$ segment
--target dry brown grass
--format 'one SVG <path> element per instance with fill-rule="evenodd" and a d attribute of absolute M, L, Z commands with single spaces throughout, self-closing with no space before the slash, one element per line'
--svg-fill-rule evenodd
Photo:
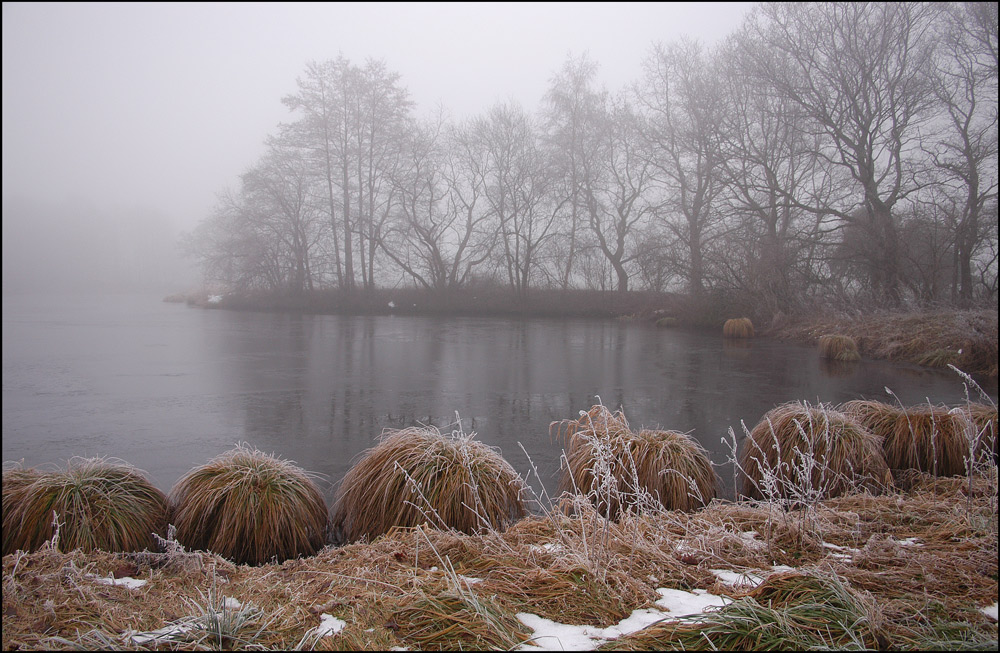
<path fill-rule="evenodd" d="M 997 457 L 997 453 L 998 425 L 998 411 L 996 407 L 979 403 L 971 402 L 968 406 L 970 417 L 975 427 L 976 436 L 978 439 L 977 458 L 982 459 L 987 453 L 991 453 L 995 464 Z"/>
<path fill-rule="evenodd" d="M 969 435 L 973 432 L 968 410 L 951 410 L 944 406 L 919 405 L 901 409 L 879 402 L 858 400 L 845 403 L 841 408 L 883 439 L 886 461 L 892 470 L 911 469 L 943 476 L 966 474 L 965 460 L 969 453 Z"/>
<path fill-rule="evenodd" d="M 735 318 L 726 320 L 723 327 L 723 336 L 726 338 L 750 338 L 754 337 L 754 328 L 752 322 L 749 318 L 743 317 L 741 318 Z"/>
<path fill-rule="evenodd" d="M 447 436 L 432 426 L 384 432 L 378 445 L 366 451 L 344 478 L 338 490 L 330 521 L 336 539 L 351 542 L 366 537 L 371 540 L 397 527 L 408 527 L 426 523 L 433 526 L 469 533 L 482 529 L 503 529 L 527 514 L 524 500 L 525 484 L 510 464 L 494 449 L 459 431 Z"/>
<path fill-rule="evenodd" d="M 751 597 L 761 606 L 771 602 L 776 616 L 788 620 L 788 607 L 817 603 L 809 597 L 832 595 L 805 577 L 838 580 L 875 613 L 864 626 L 871 629 L 881 650 L 964 648 L 954 635 L 966 637 L 964 647 L 992 648 L 997 626 L 977 610 L 997 600 L 996 479 L 974 478 L 970 507 L 964 479 L 920 476 L 906 494 L 842 496 L 817 505 L 817 529 L 810 540 L 776 533 L 770 548 L 763 538 L 769 523 L 778 531 L 783 525 L 766 506 L 717 501 L 700 511 L 648 513 L 609 523 L 594 512 L 571 517 L 557 513 L 523 519 L 508 530 L 466 535 L 420 527 L 394 530 L 370 543 L 324 549 L 314 556 L 258 566 L 236 566 L 210 553 L 61 553 L 50 548 L 3 557 L 3 650 L 142 648 L 129 635 L 183 622 L 228 595 L 253 608 L 240 639 L 223 639 L 232 648 L 350 650 L 388 650 L 394 647 L 427 650 L 506 646 L 527 634 L 513 616 L 524 611 L 563 623 L 609 626 L 638 609 L 652 607 L 656 588 L 702 589 L 738 600 Z M 618 649 L 659 650 L 679 643 L 662 637 L 663 622 L 606 645 Z M 719 567 L 768 577 L 757 589 L 738 590 L 719 582 L 709 570 Z M 156 649 L 213 649 L 215 642 L 201 625 L 177 641 L 160 643 Z M 348 623 L 341 633 L 320 638 L 309 635 L 326 613 Z M 139 590 L 98 584 L 92 576 L 127 575 L 148 581 Z M 852 623 L 826 622 L 833 636 Z M 774 563 L 795 566 L 795 573 L 773 571 Z M 798 624 L 823 633 L 818 621 Z M 451 563 L 458 576 L 452 576 L 444 562 Z M 993 529 L 975 527 L 993 520 Z M 608 524 L 606 541 L 599 531 Z"/>
<path fill-rule="evenodd" d="M 276 558 L 280 561 L 302 555 L 312 555 L 324 545 L 327 514 L 325 499 L 309 474 L 294 464 L 245 445 L 239 446 L 192 470 L 179 479 L 170 492 L 171 519 L 177 530 L 177 541 L 190 548 L 212 551 L 237 563 L 260 564 Z"/>
<path fill-rule="evenodd" d="M 716 497 L 716 477 L 706 452 L 699 444 L 687 435 L 672 431 L 644 430 L 633 432 L 622 411 L 612 412 L 598 403 L 576 420 L 568 420 L 554 424 L 567 443 L 566 462 L 560 484 L 561 491 L 581 494 L 589 499 L 602 515 L 616 520 L 623 511 L 643 509 L 651 504 L 671 510 L 691 511 L 702 507 Z"/>
<path fill-rule="evenodd" d="M 860 360 L 860 356 L 855 342 L 850 336 L 836 335 L 825 335 L 820 337 L 819 342 L 819 349 L 821 357 L 837 361 L 847 362 Z"/>
<path fill-rule="evenodd" d="M 828 406 L 820 405 L 815 407 L 799 402 L 793 402 L 776 407 L 768 412 L 754 428 L 743 444 L 739 464 L 743 474 L 740 494 L 750 499 L 803 499 L 808 496 L 828 498 L 859 490 L 878 493 L 884 491 L 892 482 L 882 451 L 880 438 L 847 415 Z"/>
<path fill-rule="evenodd" d="M 58 518 L 58 548 L 66 551 L 78 548 L 88 552 L 98 549 L 110 551 L 139 551 L 154 546 L 153 533 L 162 534 L 166 527 L 167 507 L 164 495 L 147 480 L 139 470 L 121 461 L 105 458 L 71 458 L 65 468 L 43 471 L 13 467 L 3 471 L 3 550 L 5 555 L 18 550 L 33 551 L 52 539 L 57 531 L 54 522 Z"/>
<path fill-rule="evenodd" d="M 872 358 L 903 361 L 939 367 L 951 364 L 968 373 L 996 377 L 998 370 L 998 318 L 996 310 L 957 310 L 921 313 L 881 312 L 863 315 L 815 315 L 805 316 L 774 331 L 772 335 L 815 343 L 820 336 L 833 332 L 854 338 L 861 355 Z"/>

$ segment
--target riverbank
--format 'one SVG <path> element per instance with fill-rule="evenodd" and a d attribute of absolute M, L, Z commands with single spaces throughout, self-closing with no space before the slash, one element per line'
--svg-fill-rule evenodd
<path fill-rule="evenodd" d="M 410 288 L 348 293 L 334 290 L 319 290 L 296 296 L 270 293 L 232 294 L 202 292 L 171 295 L 163 301 L 187 302 L 191 306 L 240 310 L 365 315 L 440 315 L 525 318 L 580 317 L 629 319 L 668 326 L 716 328 L 721 336 L 723 323 L 729 318 L 741 317 L 717 302 L 672 293 L 592 291 L 535 289 L 522 298 L 502 288 L 463 289 L 437 292 Z M 950 364 L 972 375 L 998 376 L 998 320 L 995 308 L 921 311 L 829 311 L 795 315 L 780 314 L 767 320 L 756 318 L 755 329 L 758 335 L 815 345 L 822 335 L 846 335 L 856 340 L 861 356 L 942 368 Z"/>
<path fill-rule="evenodd" d="M 325 549 L 316 556 L 256 567 L 235 565 L 205 552 L 62 554 L 50 548 L 3 558 L 3 649 L 224 648 L 362 650 L 441 650 L 532 647 L 532 642 L 550 649 L 605 648 L 647 650 L 678 648 L 864 647 L 882 650 L 995 649 L 997 641 L 997 479 L 994 465 L 982 478 L 952 478 L 912 477 L 901 491 L 884 496 L 852 495 L 785 512 L 773 505 L 718 501 L 695 513 L 666 512 L 608 522 L 587 508 L 524 519 L 505 532 L 468 535 L 424 529 L 399 529 L 370 543 Z"/>
<path fill-rule="evenodd" d="M 772 337 L 815 345 L 823 335 L 847 335 L 855 341 L 862 356 L 871 358 L 912 363 L 929 367 L 945 367 L 950 364 L 970 374 L 996 377 L 998 373 L 998 315 L 994 309 L 982 310 L 956 310 L 925 312 L 900 312 L 882 311 L 874 313 L 836 314 L 779 318 L 763 333 Z"/>

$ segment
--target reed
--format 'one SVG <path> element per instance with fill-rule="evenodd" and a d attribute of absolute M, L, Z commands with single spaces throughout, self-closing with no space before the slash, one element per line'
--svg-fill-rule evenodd
<path fill-rule="evenodd" d="M 998 417 L 998 411 L 996 407 L 970 401 L 967 408 L 974 427 L 977 439 L 976 448 L 976 458 L 983 461 L 990 453 L 995 464 L 997 457 Z"/>
<path fill-rule="evenodd" d="M 724 324 L 723 329 L 723 336 L 727 338 L 750 338 L 754 337 L 754 328 L 752 322 L 749 318 L 743 317 L 741 318 L 728 319 Z"/>
<path fill-rule="evenodd" d="M 191 549 L 208 550 L 240 564 L 262 564 L 274 559 L 281 561 L 303 555 L 312 555 L 324 546 L 327 511 L 325 501 L 312 476 L 293 463 L 242 444 L 235 448 L 188 472 L 173 487 L 169 496 L 172 520 L 177 529 L 176 540 Z"/>
<path fill-rule="evenodd" d="M 847 362 L 860 360 L 860 356 L 858 350 L 856 342 L 851 337 L 842 335 L 825 335 L 819 338 L 819 349 L 821 357 L 837 361 Z"/>
<path fill-rule="evenodd" d="M 140 551 L 154 546 L 153 533 L 164 534 L 167 522 L 167 506 L 165 496 L 146 479 L 139 470 L 124 462 L 108 458 L 87 458 L 73 457 L 67 463 L 66 468 L 44 471 L 16 467 L 3 472 L 3 555 L 19 550 L 32 551 L 53 540 L 61 551 L 80 549 L 85 552 L 100 550 L 112 552 Z M 58 517 L 58 531 L 53 524 Z"/>
<path fill-rule="evenodd" d="M 805 403 L 791 402 L 776 407 L 764 415 L 745 440 L 739 462 L 743 475 L 741 495 L 751 499 L 821 499 L 835 497 L 861 489 L 876 493 L 884 491 L 891 483 L 891 478 L 882 450 L 880 438 L 846 414 L 821 404 L 814 407 Z"/>
<path fill-rule="evenodd" d="M 704 448 L 687 435 L 672 431 L 648 430 L 632 431 L 622 411 L 612 412 L 599 403 L 576 419 L 553 424 L 567 441 L 566 463 L 560 483 L 560 491 L 579 493 L 588 497 L 600 514 L 610 519 L 617 519 L 626 511 L 641 511 L 648 507 L 658 506 L 670 510 L 692 511 L 707 505 L 716 495 L 716 476 Z"/>
<path fill-rule="evenodd" d="M 331 527 L 335 541 L 353 542 L 365 537 L 371 540 L 397 527 L 410 527 L 422 524 L 469 533 L 485 530 L 502 530 L 526 514 L 524 481 L 499 452 L 460 430 L 445 435 L 432 426 L 386 431 L 376 446 L 366 451 L 344 478 L 338 490 L 331 518 Z"/>

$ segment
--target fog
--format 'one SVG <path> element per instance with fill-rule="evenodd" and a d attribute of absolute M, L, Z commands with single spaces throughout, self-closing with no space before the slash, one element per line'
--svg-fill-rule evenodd
<path fill-rule="evenodd" d="M 262 154 L 264 138 L 289 116 L 280 98 L 292 92 L 308 61 L 336 58 L 340 54 L 358 63 L 374 57 L 400 73 L 420 116 L 442 107 L 455 119 L 476 115 L 500 99 L 512 99 L 534 111 L 553 76 L 568 56 L 586 53 L 599 64 L 598 82 L 614 91 L 636 79 L 652 43 L 687 36 L 710 44 L 735 30 L 751 3 L 441 4 L 296 4 L 47 4 L 3 3 L 3 292 L 100 289 L 169 291 L 195 282 L 176 252 L 177 237 L 211 213 L 219 194 Z"/>

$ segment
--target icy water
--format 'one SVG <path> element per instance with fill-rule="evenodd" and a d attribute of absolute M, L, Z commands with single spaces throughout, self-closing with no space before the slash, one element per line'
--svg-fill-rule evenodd
<path fill-rule="evenodd" d="M 902 402 L 963 403 L 965 386 L 956 374 L 872 360 L 834 369 L 820 360 L 814 348 L 761 339 L 742 346 L 724 342 L 718 332 L 664 329 L 645 324 L 603 320 L 516 320 L 457 317 L 361 317 L 252 313 L 197 309 L 147 296 L 60 297 L 10 296 L 3 298 L 3 461 L 24 460 L 25 465 L 63 464 L 72 456 L 113 456 L 145 470 L 155 484 L 166 492 L 182 474 L 242 441 L 292 460 L 323 477 L 328 499 L 353 462 L 386 429 L 427 423 L 451 431 L 459 413 L 463 428 L 496 448 L 526 477 L 533 462 L 543 480 L 529 479 L 536 490 L 556 491 L 561 445 L 550 432 L 550 422 L 576 417 L 600 399 L 609 408 L 623 407 L 632 427 L 658 427 L 692 433 L 709 451 L 728 495 L 733 483 L 722 441 L 730 426 L 741 435 L 741 420 L 751 429 L 768 409 L 786 401 L 839 402 L 862 397 L 895 402 L 884 390 L 888 386 Z M 996 399 L 996 381 L 983 387 Z"/>

